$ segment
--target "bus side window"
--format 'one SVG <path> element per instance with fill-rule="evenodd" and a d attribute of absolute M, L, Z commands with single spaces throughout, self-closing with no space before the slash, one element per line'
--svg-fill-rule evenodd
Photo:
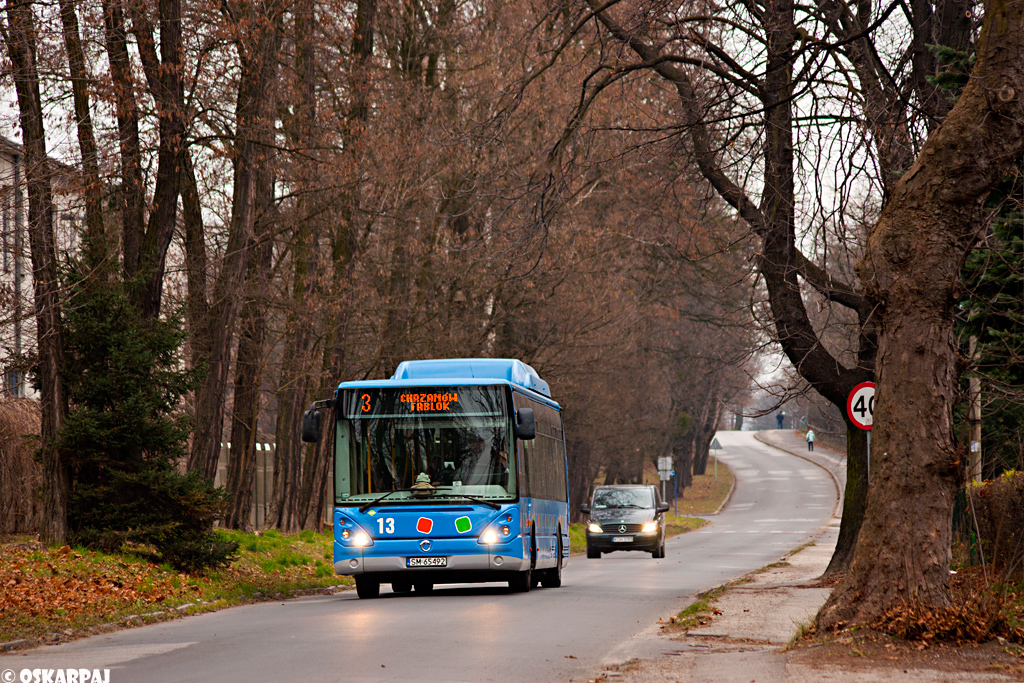
<path fill-rule="evenodd" d="M 532 484 L 531 471 L 532 447 L 535 442 L 531 441 L 518 441 L 519 455 L 519 460 L 521 464 L 521 480 L 520 487 L 521 495 L 525 497 L 532 497 L 532 492 L 531 488 Z"/>

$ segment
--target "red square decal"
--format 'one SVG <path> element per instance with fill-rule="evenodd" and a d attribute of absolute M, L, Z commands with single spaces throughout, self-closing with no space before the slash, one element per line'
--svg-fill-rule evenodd
<path fill-rule="evenodd" d="M 416 527 L 417 531 L 421 533 L 428 534 L 432 531 L 432 521 L 430 518 L 422 517 L 418 519 Z"/>

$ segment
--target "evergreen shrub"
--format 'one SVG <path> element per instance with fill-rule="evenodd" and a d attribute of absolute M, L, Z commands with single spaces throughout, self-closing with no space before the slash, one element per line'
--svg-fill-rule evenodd
<path fill-rule="evenodd" d="M 177 467 L 184 461 L 191 417 L 181 409 L 183 396 L 197 385 L 197 373 L 182 367 L 177 353 L 185 338 L 179 314 L 155 320 L 143 320 L 125 285 L 115 280 L 84 276 L 81 269 L 73 266 L 66 276 L 69 304 L 65 310 L 65 362 L 62 369 L 69 397 L 70 414 L 58 440 L 73 475 L 68 514 L 70 541 L 98 549 L 115 550 L 127 544 L 187 572 L 226 565 L 233 559 L 238 544 L 221 540 L 214 532 L 213 523 L 225 513 L 227 500 L 224 491 L 196 473 L 184 474 Z"/>

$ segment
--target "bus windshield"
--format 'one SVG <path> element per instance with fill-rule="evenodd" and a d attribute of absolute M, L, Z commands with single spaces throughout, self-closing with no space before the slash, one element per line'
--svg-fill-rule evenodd
<path fill-rule="evenodd" d="M 429 387 L 345 390 L 341 396 L 336 432 L 335 495 L 337 504 L 369 502 L 388 492 L 387 503 L 413 500 L 420 502 L 466 502 L 465 496 L 487 500 L 507 500 L 516 496 L 516 464 L 505 386 L 472 386 L 468 387 Z M 428 497 L 416 497 L 409 490 L 424 472 L 436 490 Z"/>

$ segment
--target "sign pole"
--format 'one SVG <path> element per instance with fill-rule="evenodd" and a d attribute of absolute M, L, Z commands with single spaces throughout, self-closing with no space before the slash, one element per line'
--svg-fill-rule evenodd
<path fill-rule="evenodd" d="M 867 441 L 867 480 L 870 485 L 870 477 L 871 455 L 871 435 L 872 431 L 868 430 L 866 435 Z"/>
<path fill-rule="evenodd" d="M 854 387 L 848 395 L 847 404 L 847 416 L 851 424 L 860 429 L 866 431 L 866 445 L 867 449 L 866 460 L 867 471 L 866 478 L 870 484 L 871 450 L 871 433 L 873 425 L 873 415 L 875 392 L 875 382 L 862 382 Z"/>

